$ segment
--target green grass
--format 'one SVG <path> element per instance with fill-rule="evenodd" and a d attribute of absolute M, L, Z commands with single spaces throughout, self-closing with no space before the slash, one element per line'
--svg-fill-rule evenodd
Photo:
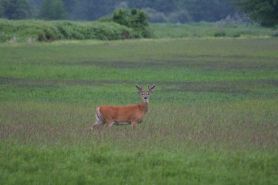
<path fill-rule="evenodd" d="M 135 40 L 123 41 L 67 41 L 48 43 L 5 43 L 0 46 L 0 184 L 276 184 L 278 180 L 278 129 L 277 115 L 278 109 L 278 62 L 278 39 L 193 39 L 186 39 Z M 158 85 L 150 101 L 150 110 L 143 121 L 135 131 L 129 126 L 117 126 L 97 132 L 88 129 L 94 121 L 95 107 L 102 104 L 121 105 L 138 102 L 139 98 L 134 84 L 154 84 Z"/>
<path fill-rule="evenodd" d="M 199 37 L 229 37 L 233 38 L 256 37 L 269 37 L 277 35 L 277 29 L 265 28 L 255 25 L 250 24 L 250 25 L 228 23 L 224 23 L 218 22 L 220 23 L 202 23 L 180 24 L 152 24 L 151 27 L 156 38 L 180 38 L 187 37 L 189 38 L 194 37 L 198 38 Z"/>

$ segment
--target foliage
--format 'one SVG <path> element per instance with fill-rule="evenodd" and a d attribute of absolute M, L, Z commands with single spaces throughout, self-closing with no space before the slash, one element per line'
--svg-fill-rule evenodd
<path fill-rule="evenodd" d="M 72 19 L 74 19 L 81 20 L 79 19 L 86 20 L 95 20 L 102 17 L 107 15 L 111 15 L 111 14 L 113 11 L 114 10 L 116 1 L 114 0 L 107 0 L 103 1 L 97 0 L 75 0 L 77 1 L 72 1 L 72 4 L 69 5 L 72 7 L 72 11 L 68 12 L 68 13 Z M 64 0 L 65 2 L 67 1 L 65 0 Z"/>
<path fill-rule="evenodd" d="M 121 25 L 114 22 L 109 19 L 104 20 L 106 21 L 94 22 L 61 21 L 48 21 L 22 20 L 18 21 L 0 20 L 0 42 L 5 42 L 13 39 L 14 38 L 19 42 L 31 40 L 47 41 L 73 39 L 79 40 L 90 39 L 112 40 L 132 38 L 136 38 L 150 35 L 144 35 L 140 32 L 132 28 Z M 147 26 L 148 33 L 150 32 L 152 38 L 179 38 L 210 37 L 220 36 L 231 37 L 277 37 L 277 29 L 265 28 L 255 25 L 218 24 L 212 23 L 196 23 L 192 24 L 151 24 Z"/>
<path fill-rule="evenodd" d="M 134 31 L 128 27 L 111 22 L 80 22 L 58 21 L 16 21 L 0 20 L 0 25 L 1 41 L 7 41 L 15 37 L 19 41 L 26 41 L 31 38 L 35 40 L 42 41 L 49 41 L 65 39 L 92 39 L 109 40 L 124 39 L 126 34 L 132 39 L 136 33 L 133 33 Z"/>
<path fill-rule="evenodd" d="M 261 25 L 266 26 L 274 26 L 278 24 L 278 0 L 235 0 L 236 4 L 253 19 L 261 24 Z"/>
<path fill-rule="evenodd" d="M 117 23 L 131 28 L 135 30 L 136 34 L 137 37 L 141 37 L 144 38 L 149 37 L 151 36 L 149 28 L 148 19 L 147 15 L 142 11 L 137 9 L 118 9 L 120 10 L 116 10 L 113 14 L 112 20 Z"/>
<path fill-rule="evenodd" d="M 135 1 L 129 0 L 130 7 L 135 7 L 144 9 L 148 8 L 148 9 L 152 10 L 150 15 L 151 20 L 159 13 L 166 18 L 164 21 L 171 22 L 176 22 L 183 23 L 188 22 L 211 21 L 216 21 L 225 18 L 226 16 L 234 14 L 236 12 L 227 0 L 223 1 L 215 0 L 169 0 L 171 1 L 159 0 L 151 1 L 145 0 Z M 153 14 L 152 11 L 157 12 L 157 13 Z"/>
<path fill-rule="evenodd" d="M 66 13 L 64 8 L 63 1 L 61 0 L 44 0 L 44 1 L 40 10 L 40 18 L 51 20 L 65 19 L 64 18 L 66 17 Z"/>
<path fill-rule="evenodd" d="M 44 12 L 42 18 L 49 19 L 62 19 L 60 18 L 79 20 L 95 20 L 100 18 L 111 14 L 115 8 L 134 8 L 147 10 L 151 21 L 157 21 L 178 22 L 185 23 L 183 22 L 204 21 L 216 21 L 224 18 L 235 13 L 235 9 L 230 5 L 229 0 L 222 1 L 216 0 L 173 0 L 169 1 L 163 0 L 157 0 L 153 1 L 147 0 L 136 0 L 138 1 L 130 0 L 123 1 L 115 0 L 107 0 L 103 1 L 97 0 L 28 0 L 29 4 L 32 9 L 33 17 L 40 17 L 42 11 Z M 55 5 L 51 5 L 53 9 L 58 9 L 58 11 L 53 10 L 46 10 L 46 4 L 57 4 Z M 27 1 L 25 0 L 16 0 L 19 1 Z M 59 16 L 55 15 L 59 13 Z M 160 19 L 157 19 L 159 15 Z M 63 7 L 61 7 L 63 3 Z M 36 10 L 40 9 L 40 11 Z M 1 0 L 6 1 L 8 0 Z"/>
<path fill-rule="evenodd" d="M 29 5 L 27 0 L 0 0 L 0 17 L 11 19 L 22 19 L 29 18 L 31 15 L 31 9 Z"/>

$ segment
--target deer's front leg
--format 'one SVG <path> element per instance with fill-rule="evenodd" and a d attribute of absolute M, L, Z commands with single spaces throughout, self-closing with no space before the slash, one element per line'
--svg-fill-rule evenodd
<path fill-rule="evenodd" d="M 111 128 L 115 122 L 116 121 L 112 121 L 108 122 L 108 127 Z"/>
<path fill-rule="evenodd" d="M 137 122 L 136 121 L 132 121 L 131 124 L 131 125 L 134 130 L 137 126 Z"/>

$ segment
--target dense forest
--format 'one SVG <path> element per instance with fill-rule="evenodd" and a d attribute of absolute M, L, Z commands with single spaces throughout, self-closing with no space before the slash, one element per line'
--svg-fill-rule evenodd
<path fill-rule="evenodd" d="M 12 19 L 34 18 L 49 19 L 60 19 L 83 20 L 95 20 L 99 18 L 111 15 L 114 9 L 121 8 L 139 8 L 144 10 L 148 14 L 151 21 L 154 22 L 179 22 L 184 23 L 184 22 L 207 21 L 216 21 L 235 14 L 236 12 L 233 6 L 231 6 L 230 0 L 167 0 L 169 1 L 161 0 L 124 0 L 126 1 L 120 0 L 0 0 L 0 16 L 5 18 Z"/>

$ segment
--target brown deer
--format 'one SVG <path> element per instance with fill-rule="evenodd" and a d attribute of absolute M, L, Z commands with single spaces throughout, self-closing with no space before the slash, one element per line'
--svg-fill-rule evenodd
<path fill-rule="evenodd" d="M 96 120 L 95 124 L 92 125 L 92 129 L 101 127 L 106 124 L 108 127 L 112 127 L 114 124 L 117 125 L 122 125 L 131 124 L 132 128 L 136 128 L 137 124 L 141 122 L 142 122 L 144 116 L 148 111 L 148 107 L 150 94 L 154 91 L 156 85 L 148 86 L 148 91 L 144 91 L 143 87 L 136 85 L 136 87 L 141 98 L 142 102 L 138 104 L 127 105 L 125 106 L 112 106 L 108 105 L 98 106 L 96 109 Z"/>

